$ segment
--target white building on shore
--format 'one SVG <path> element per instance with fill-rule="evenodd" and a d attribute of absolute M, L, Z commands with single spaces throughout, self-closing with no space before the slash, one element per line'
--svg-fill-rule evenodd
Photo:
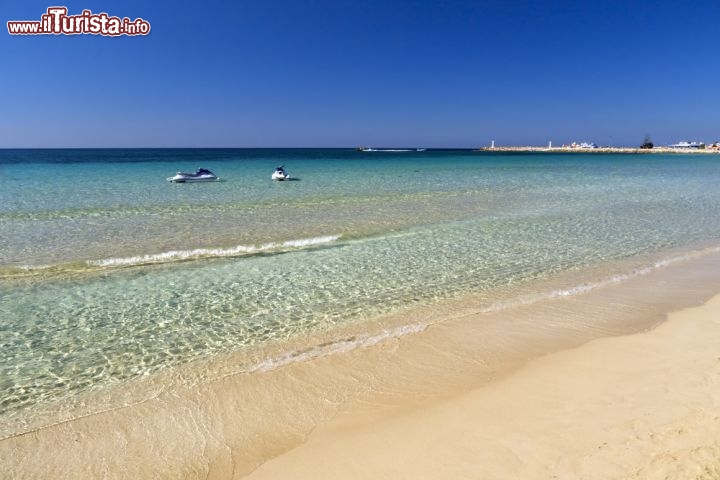
<path fill-rule="evenodd" d="M 694 148 L 698 149 L 706 147 L 704 146 L 706 145 L 702 142 L 692 142 L 682 141 L 677 143 L 666 146 L 669 148 L 684 149 L 689 149 Z"/>

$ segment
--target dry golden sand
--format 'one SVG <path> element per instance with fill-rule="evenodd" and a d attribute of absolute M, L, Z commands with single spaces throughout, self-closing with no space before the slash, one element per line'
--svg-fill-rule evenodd
<path fill-rule="evenodd" d="M 669 321 L 650 332 L 621 337 L 597 339 L 578 348 L 552 354 L 533 361 L 509 377 L 451 399 L 421 408 L 410 408 L 383 415 L 350 412 L 315 430 L 303 445 L 262 465 L 248 479 L 421 479 L 425 478 L 522 479 L 720 479 L 720 295 L 703 306 L 671 314 Z"/>

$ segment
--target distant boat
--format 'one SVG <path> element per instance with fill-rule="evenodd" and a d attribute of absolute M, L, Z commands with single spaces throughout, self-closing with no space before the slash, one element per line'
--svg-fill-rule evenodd
<path fill-rule="evenodd" d="M 411 149 L 401 149 L 381 148 L 382 149 L 371 148 L 361 147 L 357 149 L 357 151 L 366 152 L 406 152 L 415 151 Z M 422 151 L 418 149 L 417 151 Z"/>
<path fill-rule="evenodd" d="M 417 152 L 421 152 L 426 151 L 426 148 L 417 148 L 416 150 Z"/>
<path fill-rule="evenodd" d="M 175 176 L 167 178 L 167 181 L 177 183 L 207 182 L 212 181 L 216 181 L 220 179 L 213 173 L 209 170 L 204 168 L 199 168 L 195 173 L 177 172 Z"/>

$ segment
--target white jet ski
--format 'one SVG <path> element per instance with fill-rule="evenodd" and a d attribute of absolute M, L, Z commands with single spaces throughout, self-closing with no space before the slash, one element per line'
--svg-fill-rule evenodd
<path fill-rule="evenodd" d="M 290 178 L 286 171 L 284 170 L 284 166 L 280 166 L 275 169 L 275 170 L 271 177 L 273 181 L 274 180 L 278 181 L 282 181 L 286 180 Z"/>
<path fill-rule="evenodd" d="M 167 178 L 168 181 L 178 183 L 203 182 L 216 181 L 220 179 L 208 169 L 200 168 L 194 173 L 178 172 L 175 176 Z"/>

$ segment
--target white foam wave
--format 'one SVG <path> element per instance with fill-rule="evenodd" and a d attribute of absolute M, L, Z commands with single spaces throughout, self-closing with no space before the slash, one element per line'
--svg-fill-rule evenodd
<path fill-rule="evenodd" d="M 623 282 L 633 278 L 646 275 L 660 269 L 674 264 L 704 256 L 705 255 L 720 252 L 720 247 L 713 247 L 704 250 L 683 254 L 660 260 L 650 265 L 637 268 L 628 273 L 612 275 L 598 281 L 579 285 L 572 287 L 518 297 L 506 301 L 495 303 L 481 310 L 480 313 L 489 313 L 536 303 L 543 300 L 547 300 L 555 298 L 571 297 L 584 294 L 596 289 L 605 287 Z"/>
<path fill-rule="evenodd" d="M 23 271 L 27 271 L 29 272 L 37 270 L 46 270 L 54 267 L 52 266 L 54 265 L 21 265 L 16 267 L 14 268 L 16 268 Z"/>
<path fill-rule="evenodd" d="M 335 354 L 345 353 L 355 349 L 369 347 L 391 339 L 398 338 L 407 335 L 419 333 L 425 330 L 428 325 L 424 324 L 413 324 L 411 325 L 405 325 L 388 330 L 384 330 L 380 333 L 373 335 L 362 335 L 315 346 L 307 349 L 295 351 L 287 352 L 277 356 L 266 359 L 253 366 L 248 369 L 248 373 L 264 372 L 282 367 L 293 363 L 306 361 Z"/>
<path fill-rule="evenodd" d="M 86 261 L 87 265 L 101 267 L 129 266 L 187 260 L 201 258 L 212 258 L 227 257 L 271 251 L 280 251 L 315 246 L 335 241 L 339 239 L 342 235 L 328 235 L 310 238 L 291 240 L 280 242 L 272 242 L 259 245 L 240 245 L 228 248 L 182 250 L 170 251 L 157 254 L 151 254 L 120 258 L 114 258 Z"/>

